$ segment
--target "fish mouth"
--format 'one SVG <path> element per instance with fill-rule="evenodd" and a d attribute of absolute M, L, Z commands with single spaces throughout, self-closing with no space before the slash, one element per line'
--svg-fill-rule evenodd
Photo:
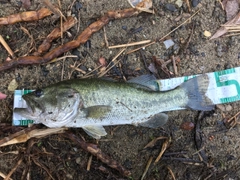
<path fill-rule="evenodd" d="M 16 108 L 14 109 L 14 113 L 15 113 L 23 117 L 28 119 L 35 120 L 44 110 L 43 106 L 38 102 L 33 99 L 26 97 L 28 96 L 23 96 L 23 98 L 25 101 L 27 106 L 25 107 L 27 108 Z M 39 114 L 37 114 L 36 109 L 36 108 L 40 110 Z"/>

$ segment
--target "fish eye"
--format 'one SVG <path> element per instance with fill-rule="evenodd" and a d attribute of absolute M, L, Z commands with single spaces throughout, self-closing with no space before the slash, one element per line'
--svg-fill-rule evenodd
<path fill-rule="evenodd" d="M 39 97 L 43 95 L 43 90 L 41 89 L 36 89 L 35 94 L 36 97 Z"/>
<path fill-rule="evenodd" d="M 73 98 L 75 96 L 73 94 L 69 94 L 68 97 L 69 98 Z"/>

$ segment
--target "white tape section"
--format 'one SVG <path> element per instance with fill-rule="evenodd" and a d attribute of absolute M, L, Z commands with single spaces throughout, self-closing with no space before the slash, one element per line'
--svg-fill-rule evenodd
<path fill-rule="evenodd" d="M 236 68 L 229 69 L 221 71 L 208 73 L 207 74 L 209 78 L 209 85 L 208 90 L 206 94 L 207 95 L 209 99 L 211 99 L 214 104 L 220 104 L 232 102 L 240 100 L 240 67 L 236 67 Z M 178 86 L 189 79 L 200 75 L 193 75 L 191 76 L 187 76 L 168 79 L 161 80 L 157 80 L 158 83 L 160 88 L 160 91 L 165 91 L 170 90 Z M 14 108 L 25 108 L 26 104 L 24 100 L 22 99 L 22 95 L 26 94 L 32 91 L 33 90 L 16 90 L 14 94 Z M 27 120 L 22 117 L 20 117 L 15 114 L 13 114 L 13 125 L 22 125 L 20 126 L 27 125 L 34 122 L 31 120 Z M 175 108 L 177 109 L 173 109 L 171 110 L 184 109 L 182 108 Z"/>
<path fill-rule="evenodd" d="M 226 70 L 208 73 L 205 73 L 208 75 L 209 79 L 209 85 L 208 90 L 206 94 L 207 95 L 209 99 L 211 99 L 214 104 L 219 104 L 232 102 L 240 100 L 240 67 L 229 69 Z M 156 81 L 158 82 L 160 87 L 160 91 L 166 91 L 174 88 L 178 86 L 182 83 L 193 77 L 200 76 L 198 75 L 195 75 L 191 76 L 187 76 L 174 78 L 170 79 L 158 80 Z"/>

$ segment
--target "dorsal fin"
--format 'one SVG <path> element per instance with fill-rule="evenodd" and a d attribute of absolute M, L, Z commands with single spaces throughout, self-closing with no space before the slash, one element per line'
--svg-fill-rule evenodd
<path fill-rule="evenodd" d="M 155 91 L 159 91 L 159 87 L 156 81 L 156 79 L 154 75 L 141 75 L 141 76 L 134 78 L 128 81 L 127 82 L 134 85 L 137 88 L 142 88 L 148 90 Z"/>

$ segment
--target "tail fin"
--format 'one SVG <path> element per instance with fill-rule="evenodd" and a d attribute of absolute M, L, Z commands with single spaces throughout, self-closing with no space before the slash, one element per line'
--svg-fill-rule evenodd
<path fill-rule="evenodd" d="M 195 110 L 210 111 L 214 109 L 214 105 L 212 101 L 205 95 L 207 91 L 209 83 L 209 79 L 207 75 L 200 75 L 200 76 L 193 78 L 182 84 L 181 87 L 187 92 L 188 96 L 188 101 L 187 106 Z"/>

